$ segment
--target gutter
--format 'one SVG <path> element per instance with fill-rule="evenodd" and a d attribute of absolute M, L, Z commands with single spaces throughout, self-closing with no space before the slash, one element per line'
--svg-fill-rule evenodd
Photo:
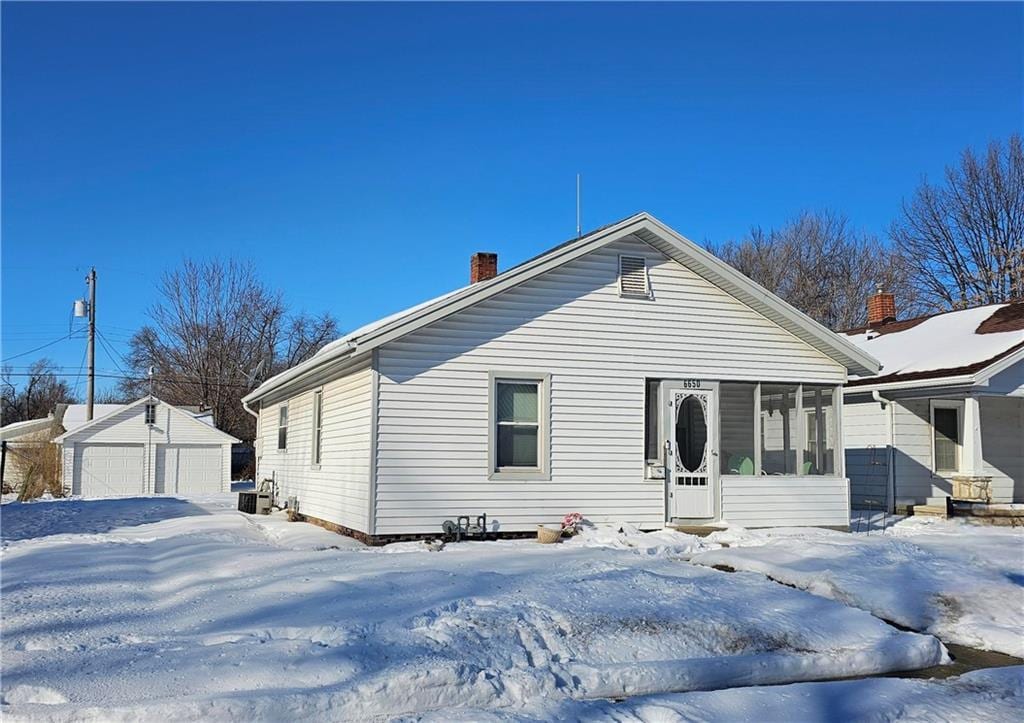
<path fill-rule="evenodd" d="M 246 404 L 257 400 L 316 369 L 350 355 L 355 349 L 355 341 L 350 341 L 339 348 L 321 356 L 315 356 L 268 380 L 255 390 L 242 398 L 243 407 L 247 412 L 256 416 Z"/>
<path fill-rule="evenodd" d="M 953 386 L 974 386 L 980 384 L 975 376 L 968 374 L 953 377 L 899 381 L 877 384 L 848 384 L 843 388 L 844 394 L 865 393 L 871 392 L 873 397 L 876 391 L 881 391 L 917 388 L 931 388 Z"/>

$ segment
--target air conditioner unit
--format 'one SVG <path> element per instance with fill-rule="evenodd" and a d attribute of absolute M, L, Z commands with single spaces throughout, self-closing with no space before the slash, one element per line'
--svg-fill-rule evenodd
<path fill-rule="evenodd" d="M 238 510 L 248 514 L 269 514 L 271 509 L 272 502 L 270 493 L 266 492 L 239 492 Z"/>

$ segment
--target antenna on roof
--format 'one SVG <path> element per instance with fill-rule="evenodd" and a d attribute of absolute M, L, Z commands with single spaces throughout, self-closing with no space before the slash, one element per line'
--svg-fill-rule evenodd
<path fill-rule="evenodd" d="M 581 174 L 577 172 L 576 177 L 576 224 L 577 238 L 582 237 L 581 224 Z"/>

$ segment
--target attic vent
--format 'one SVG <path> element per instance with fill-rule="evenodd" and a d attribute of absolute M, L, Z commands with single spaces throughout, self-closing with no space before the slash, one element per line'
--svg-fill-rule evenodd
<path fill-rule="evenodd" d="M 645 257 L 619 256 L 619 287 L 620 295 L 650 297 L 650 290 Z"/>

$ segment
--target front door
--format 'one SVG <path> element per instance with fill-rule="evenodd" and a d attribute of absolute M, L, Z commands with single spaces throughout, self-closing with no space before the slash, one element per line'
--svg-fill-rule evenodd
<path fill-rule="evenodd" d="M 662 398 L 665 420 L 663 429 L 667 438 L 664 442 L 669 516 L 689 520 L 703 520 L 715 517 L 715 489 L 717 481 L 717 412 L 716 397 L 717 383 L 698 380 L 663 381 Z"/>

